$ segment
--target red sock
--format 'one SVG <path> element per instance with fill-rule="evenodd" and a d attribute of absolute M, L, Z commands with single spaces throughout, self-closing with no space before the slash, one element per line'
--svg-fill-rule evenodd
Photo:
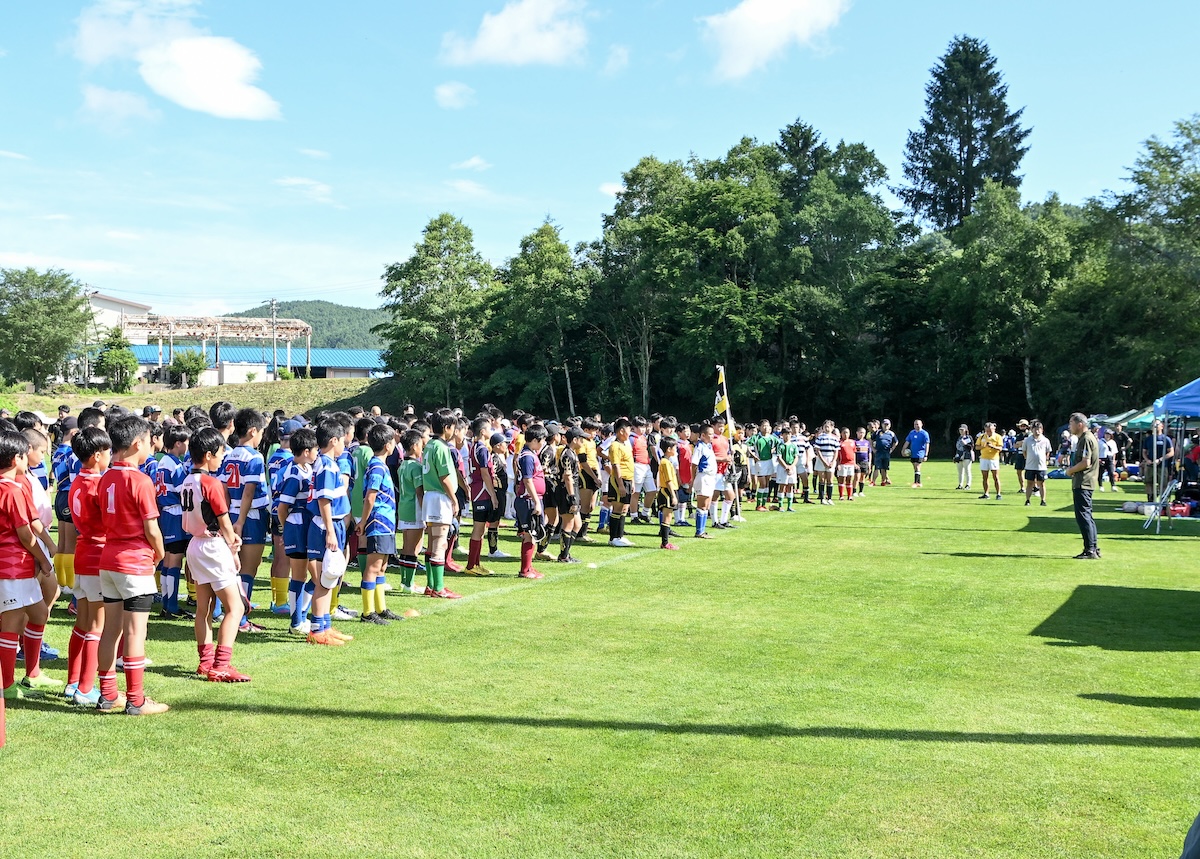
<path fill-rule="evenodd" d="M 220 646 L 216 646 L 216 658 L 214 667 L 218 670 L 228 669 L 231 663 L 232 647 Z"/>
<path fill-rule="evenodd" d="M 100 672 L 99 676 L 101 696 L 108 700 L 115 700 L 119 694 L 117 684 L 117 676 L 115 670 L 108 672 Z"/>
<path fill-rule="evenodd" d="M 133 656 L 125 655 L 124 660 L 124 672 L 126 684 L 127 703 L 137 708 L 144 703 L 143 677 L 145 662 L 144 655 Z"/>
<path fill-rule="evenodd" d="M 80 679 L 82 655 L 85 639 L 84 631 L 77 626 L 72 631 L 68 649 L 68 672 L 67 681 L 68 685 L 78 684 Z"/>
<path fill-rule="evenodd" d="M 207 673 L 208 670 L 212 669 L 214 665 L 215 655 L 214 645 L 210 643 L 208 644 L 198 644 L 197 649 L 198 649 L 199 661 L 198 673 Z"/>
<path fill-rule="evenodd" d="M 18 646 L 18 633 L 0 633 L 0 684 L 4 689 L 12 686 L 15 681 L 15 669 Z"/>
<path fill-rule="evenodd" d="M 100 640 L 100 635 L 86 634 L 84 638 L 79 679 L 79 691 L 83 693 L 92 692 L 98 669 L 98 651 Z M 115 673 L 113 686 L 115 695 Z"/>
<path fill-rule="evenodd" d="M 45 626 L 39 625 L 27 624 L 24 635 L 23 646 L 25 658 L 25 675 L 31 677 L 39 675 L 40 670 L 40 658 Z"/>
<path fill-rule="evenodd" d="M 535 551 L 535 544 L 531 542 L 522 542 L 521 553 L 521 561 L 520 572 L 531 572 L 533 558 Z"/>
<path fill-rule="evenodd" d="M 476 568 L 480 563 L 480 558 L 482 546 L 482 540 L 471 539 L 469 542 L 469 549 L 468 568 Z"/>

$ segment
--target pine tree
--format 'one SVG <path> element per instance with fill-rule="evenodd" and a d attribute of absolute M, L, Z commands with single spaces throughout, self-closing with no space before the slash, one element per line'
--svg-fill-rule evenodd
<path fill-rule="evenodd" d="M 1010 113 L 1007 102 L 1008 89 L 997 69 L 997 62 L 984 41 L 960 35 L 953 40 L 948 51 L 931 71 L 932 79 L 926 88 L 926 112 L 919 131 L 909 132 L 903 173 L 911 185 L 895 191 L 917 217 L 927 220 L 940 229 L 954 229 L 970 213 L 974 200 L 989 179 L 1005 187 L 1018 188 L 1022 178 L 1016 174 L 1027 147 L 1022 145 L 1031 131 L 1018 124 L 1024 108 Z"/>

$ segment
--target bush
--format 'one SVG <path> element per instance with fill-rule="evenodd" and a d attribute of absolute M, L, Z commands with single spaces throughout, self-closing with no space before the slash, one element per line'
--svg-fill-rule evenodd
<path fill-rule="evenodd" d="M 276 380 L 293 380 L 295 376 L 292 371 L 286 368 L 278 368 L 276 375 Z"/>
<path fill-rule="evenodd" d="M 173 360 L 169 366 L 172 382 L 180 387 L 191 388 L 198 387 L 200 383 L 200 376 L 208 367 L 206 354 L 198 350 L 183 350 L 175 352 Z"/>
<path fill-rule="evenodd" d="M 257 372 L 247 372 L 244 380 L 248 383 L 254 382 L 257 378 Z"/>

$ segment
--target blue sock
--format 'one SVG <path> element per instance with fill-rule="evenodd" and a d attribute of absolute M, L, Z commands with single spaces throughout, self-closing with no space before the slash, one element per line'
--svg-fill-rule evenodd
<path fill-rule="evenodd" d="M 708 516 L 707 512 L 699 511 L 696 512 L 696 536 L 705 533 L 705 528 Z"/>
<path fill-rule="evenodd" d="M 604 528 L 609 524 L 611 513 L 610 509 L 606 508 L 601 508 L 599 516 L 598 528 Z"/>
<path fill-rule="evenodd" d="M 383 574 L 376 577 L 375 582 L 377 588 L 382 588 L 386 583 L 386 578 Z"/>
<path fill-rule="evenodd" d="M 172 567 L 164 570 L 164 575 L 169 581 L 167 597 L 165 604 L 165 608 L 172 613 L 179 613 L 179 588 L 182 572 L 182 567 Z"/>
<path fill-rule="evenodd" d="M 301 617 L 307 616 L 309 612 L 315 590 L 315 584 L 310 580 L 304 583 L 301 595 L 301 604 L 300 613 Z"/>
<path fill-rule="evenodd" d="M 304 583 L 296 580 L 290 580 L 288 586 L 289 602 L 289 606 L 291 610 L 291 626 L 299 626 L 304 618 L 304 614 L 302 610 L 303 602 L 302 594 L 303 594 Z"/>
<path fill-rule="evenodd" d="M 255 578 L 255 574 L 243 574 L 239 574 L 242 594 L 246 603 L 247 611 L 249 611 L 249 606 L 251 602 Z"/>
<path fill-rule="evenodd" d="M 325 613 L 322 617 L 321 624 L 322 622 L 322 630 L 329 630 L 332 626 L 331 613 Z"/>

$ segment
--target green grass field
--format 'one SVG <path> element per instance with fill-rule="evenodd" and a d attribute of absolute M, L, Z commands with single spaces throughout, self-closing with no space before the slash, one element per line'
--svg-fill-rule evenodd
<path fill-rule="evenodd" d="M 391 594 L 392 608 L 418 607 L 424 616 L 385 628 L 338 624 L 358 638 L 344 649 L 316 649 L 286 635 L 284 620 L 260 615 L 270 632 L 239 641 L 234 662 L 255 679 L 242 687 L 194 680 L 195 652 L 189 624 L 152 621 L 147 690 L 174 709 L 158 719 L 105 718 L 52 701 L 10 707 L 1 810 L 28 856 L 196 856 L 631 857 L 1175 857 L 1200 802 L 1196 779 L 1200 592 L 1193 579 L 1196 524 L 1145 537 L 1140 518 L 1111 510 L 1137 491 L 1098 496 L 1103 561 L 1081 562 L 1066 480 L 1051 482 L 1051 506 L 1024 508 L 1015 495 L 987 502 L 953 489 L 953 465 L 929 465 L 926 490 L 876 489 L 854 503 L 763 514 L 707 543 L 681 538 L 679 553 L 660 553 L 648 528 L 631 528 L 638 550 L 583 547 L 575 553 L 596 568 L 543 565 L 543 582 L 517 581 L 515 561 L 493 562 L 505 578 L 450 580 L 468 599 L 451 603 Z M 47 640 L 65 649 L 69 620 L 60 609 Z M 357 608 L 357 591 L 348 588 L 342 603 Z M 258 596 L 267 601 L 264 566 Z"/>

